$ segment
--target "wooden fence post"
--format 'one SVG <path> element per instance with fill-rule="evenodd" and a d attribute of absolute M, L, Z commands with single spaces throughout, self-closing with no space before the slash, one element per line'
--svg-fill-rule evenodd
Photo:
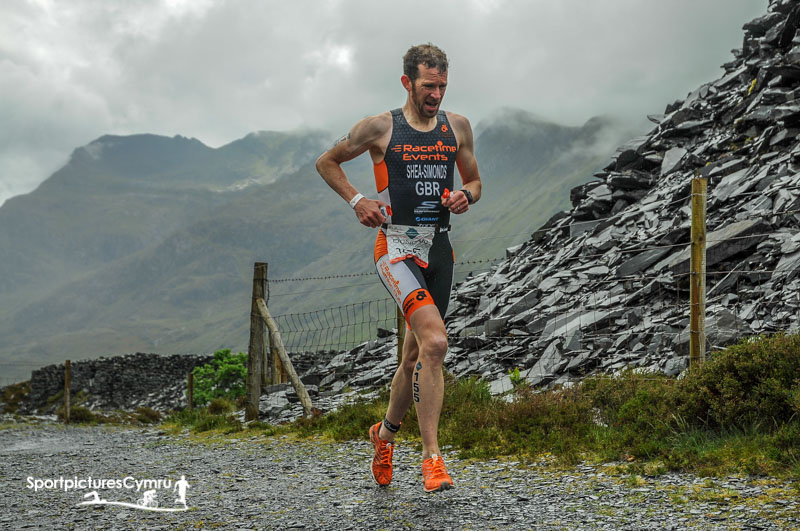
<path fill-rule="evenodd" d="M 403 348 L 406 332 L 406 325 L 404 316 L 401 309 L 398 306 L 396 315 L 397 327 L 397 362 L 399 367 L 402 362 L 402 354 Z"/>
<path fill-rule="evenodd" d="M 64 399 L 64 420 L 65 424 L 69 424 L 70 420 L 70 397 L 71 375 L 71 361 L 66 359 L 65 366 L 65 376 Z"/>
<path fill-rule="evenodd" d="M 193 372 L 188 372 L 187 391 L 187 401 L 188 409 L 192 411 L 194 404 L 193 400 L 194 388 L 194 383 Z"/>
<path fill-rule="evenodd" d="M 705 327 L 706 244 L 706 220 L 707 178 L 694 178 L 692 182 L 691 211 L 691 249 L 690 272 L 690 366 L 701 364 L 705 361 L 706 340 Z"/>
<path fill-rule="evenodd" d="M 260 314 L 257 301 L 266 297 L 266 283 L 268 263 L 256 262 L 254 266 L 253 287 L 251 305 L 251 314 L 250 339 L 248 351 L 248 367 L 246 387 L 245 421 L 257 420 L 259 416 L 259 404 L 261 393 L 261 361 L 264 356 L 265 344 L 265 330 L 264 321 Z"/>
<path fill-rule="evenodd" d="M 277 325 L 269 312 L 263 299 L 259 299 L 257 302 L 260 313 L 270 331 L 270 335 L 272 339 L 274 347 L 277 349 L 283 368 L 288 374 L 289 379 L 292 383 L 303 407 L 305 416 L 311 414 L 313 406 L 310 398 L 304 385 L 296 373 L 285 349 Z"/>
<path fill-rule="evenodd" d="M 270 345 L 270 365 L 271 383 L 274 384 L 286 383 L 288 380 L 286 369 L 283 365 L 276 346 L 276 342 L 273 337 L 272 331 L 268 329 Z"/>
<path fill-rule="evenodd" d="M 265 348 L 262 354 L 261 363 L 261 384 L 262 388 L 269 385 L 269 366 L 268 357 L 269 347 L 265 345 Z M 269 346 L 270 342 L 268 337 L 267 343 Z"/>

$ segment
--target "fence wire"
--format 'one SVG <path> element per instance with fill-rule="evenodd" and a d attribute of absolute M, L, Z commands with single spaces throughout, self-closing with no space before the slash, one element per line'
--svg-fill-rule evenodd
<path fill-rule="evenodd" d="M 583 273 L 574 270 L 549 294 L 539 293 L 538 286 L 514 291 L 515 298 L 537 293 L 540 299 L 556 293 L 552 306 L 558 308 L 558 301 L 569 296 L 575 303 L 556 311 L 541 310 L 522 319 L 507 318 L 495 333 L 487 324 L 492 318 L 476 310 L 472 315 L 447 316 L 446 323 L 452 332 L 447 368 L 457 376 L 475 375 L 494 380 L 493 393 L 511 390 L 510 371 L 518 370 L 527 380 L 546 384 L 567 368 L 571 367 L 578 373 L 609 373 L 627 366 L 662 370 L 664 359 L 678 370 L 688 354 L 689 333 L 689 280 L 693 272 L 675 273 L 668 269 L 656 274 L 631 274 L 592 279 L 584 275 L 577 290 L 569 286 Z M 396 304 L 389 298 L 310 312 L 281 316 L 279 325 L 294 356 L 309 360 L 304 366 L 314 367 L 314 352 L 329 351 L 327 358 L 351 356 L 351 363 L 333 363 L 338 378 L 355 383 L 388 384 L 396 366 Z M 735 264 L 729 260 L 706 272 L 707 284 L 706 318 L 710 323 L 732 314 L 737 336 L 748 334 L 798 328 L 799 312 L 783 309 L 766 318 L 761 305 L 765 284 L 778 275 L 794 277 L 796 269 Z M 574 263 L 608 259 L 609 255 L 637 254 L 648 251 L 665 251 L 662 259 L 690 246 L 688 242 L 660 245 L 634 244 L 597 252 L 585 236 L 582 243 L 570 248 L 567 256 L 557 258 L 514 255 L 511 259 L 515 266 L 524 265 L 528 270 L 554 262 L 559 264 L 559 272 L 566 272 Z M 321 289 L 277 294 L 283 296 L 362 287 L 380 283 L 374 271 L 363 273 L 277 280 L 286 283 L 358 277 L 376 277 L 375 281 Z M 477 273 L 495 270 L 499 258 L 485 258 L 455 264 L 462 266 L 461 273 Z M 776 237 L 771 232 L 706 240 L 710 244 Z M 451 306 L 476 298 L 462 283 L 453 289 Z M 592 357 L 593 351 L 609 349 L 624 353 L 617 357 Z M 754 214 L 753 218 L 796 214 L 794 209 Z M 567 225 L 534 232 L 553 234 L 569 229 Z M 604 286 L 622 286 L 623 291 L 597 293 Z M 728 282 L 726 289 L 715 294 L 714 287 Z M 689 202 L 691 194 L 669 204 Z M 624 212 L 602 220 L 622 219 Z M 550 355 L 549 364 L 539 363 Z M 358 378 L 365 373 L 369 379 Z"/>
<path fill-rule="evenodd" d="M 334 350 L 339 351 L 348 350 L 370 339 L 378 337 L 379 331 L 390 331 L 397 326 L 396 305 L 392 298 L 379 299 L 308 312 L 279 315 L 275 319 L 287 350 L 293 352 Z"/>
<path fill-rule="evenodd" d="M 530 382 L 548 384 L 566 373 L 599 378 L 625 367 L 665 370 L 668 363 L 680 370 L 689 350 L 689 272 L 678 273 L 662 268 L 662 273 L 601 276 L 593 279 L 579 269 L 583 264 L 606 265 L 610 270 L 619 265 L 618 257 L 648 252 L 663 253 L 659 261 L 677 255 L 676 250 L 689 248 L 688 227 L 683 241 L 672 244 L 654 244 L 655 236 L 649 233 L 603 250 L 590 230 L 570 237 L 571 224 L 551 227 L 479 238 L 453 240 L 459 242 L 517 238 L 521 235 L 538 236 L 551 249 L 555 239 L 564 242 L 557 256 L 536 256 L 530 253 L 538 247 L 524 243 L 503 267 L 533 269 L 539 267 L 551 278 L 563 273 L 562 282 L 544 291 L 535 285 L 514 291 L 515 300 L 495 305 L 496 312 L 485 312 L 480 308 L 497 300 L 499 292 L 477 293 L 467 287 L 476 274 L 495 271 L 504 258 L 482 257 L 455 263 L 456 274 L 473 273 L 453 289 L 451 305 L 462 313 L 447 315 L 450 351 L 444 367 L 458 377 L 475 375 L 492 381 L 492 391 L 498 393 L 511 390 L 514 370 Z M 334 405 L 336 400 L 349 399 L 367 389 L 376 389 L 388 385 L 397 366 L 398 310 L 392 297 L 383 298 L 305 312 L 281 314 L 274 318 L 296 370 L 314 391 L 312 400 Z M 800 296 L 796 293 L 764 295 L 776 277 L 794 278 L 798 269 L 728 260 L 707 271 L 706 320 L 712 323 L 732 315 L 735 336 L 799 328 Z M 381 283 L 375 270 L 333 275 L 269 279 L 269 298 L 309 295 L 338 290 L 361 290 Z M 613 215 L 580 223 L 626 228 L 653 227 L 646 213 L 623 210 Z M 299 407 L 287 385 L 261 398 L 273 420 Z M 751 212 L 745 219 L 759 220 L 799 214 L 794 201 L 786 201 L 787 208 Z M 503 309 L 529 294 L 537 298 L 531 313 L 503 316 Z M 659 205 L 659 209 L 686 214 L 693 193 Z M 707 244 L 776 238 L 776 233 L 763 233 L 707 240 Z M 349 279 L 346 285 L 303 288 L 303 283 Z M 715 202 L 713 189 L 706 196 L 708 206 L 720 208 L 732 198 Z M 769 309 L 765 298 L 780 296 L 787 304 Z M 12 363 L 0 365 L 4 373 L 29 368 Z M 738 194 L 746 197 L 778 193 L 778 189 Z M 14 383 L 10 377 L 0 377 L 0 387 Z M 622 354 L 605 357 L 594 354 L 608 350 Z M 496 285 L 501 291 L 507 282 L 500 277 Z M 800 186 L 788 186 L 781 190 L 799 190 Z"/>

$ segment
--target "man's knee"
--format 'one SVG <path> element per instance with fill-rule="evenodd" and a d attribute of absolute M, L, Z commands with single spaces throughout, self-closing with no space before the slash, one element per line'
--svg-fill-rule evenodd
<path fill-rule="evenodd" d="M 439 363 L 443 362 L 448 349 L 448 342 L 446 334 L 447 333 L 438 332 L 427 335 L 423 340 L 423 344 L 422 349 L 426 358 L 432 361 Z"/>
<path fill-rule="evenodd" d="M 419 309 L 411 318 L 411 323 L 420 353 L 418 356 L 428 358 L 429 363 L 431 361 L 442 363 L 448 348 L 447 333 L 438 311 L 435 306 L 431 305 Z"/>

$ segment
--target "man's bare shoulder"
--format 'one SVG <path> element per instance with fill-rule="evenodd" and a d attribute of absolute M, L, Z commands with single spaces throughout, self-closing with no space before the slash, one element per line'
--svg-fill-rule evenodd
<path fill-rule="evenodd" d="M 447 117 L 455 134 L 458 143 L 459 149 L 464 148 L 471 152 L 473 143 L 473 133 L 471 125 L 468 119 L 462 115 L 447 111 Z"/>
<path fill-rule="evenodd" d="M 452 126 L 458 130 L 465 131 L 471 131 L 471 125 L 468 119 L 464 116 L 450 111 L 446 111 L 447 117 Z"/>
<path fill-rule="evenodd" d="M 359 121 L 352 129 L 352 135 L 364 138 L 365 139 L 372 138 L 372 139 L 381 137 L 391 130 L 392 124 L 391 112 L 385 112 L 376 115 L 367 117 Z"/>

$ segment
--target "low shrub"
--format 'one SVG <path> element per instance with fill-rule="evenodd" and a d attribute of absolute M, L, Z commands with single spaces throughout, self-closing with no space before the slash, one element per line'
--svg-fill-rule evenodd
<path fill-rule="evenodd" d="M 679 426 L 680 421 L 676 415 L 678 399 L 677 381 L 660 373 L 627 370 L 615 377 L 598 377 L 585 379 L 580 387 L 595 412 L 594 421 L 605 425 L 614 433 L 613 442 L 620 452 L 630 455 L 653 457 L 662 453 L 666 438 L 675 433 Z"/>
<path fill-rule="evenodd" d="M 2 390 L 2 397 L 0 397 L 0 402 L 2 402 L 2 413 L 16 413 L 19 407 L 29 394 L 30 392 L 30 381 L 26 381 L 6 386 Z"/>
<path fill-rule="evenodd" d="M 144 424 L 158 423 L 161 419 L 161 414 L 157 411 L 151 408 L 147 407 L 138 407 L 135 412 L 135 419 Z"/>
<path fill-rule="evenodd" d="M 227 399 L 218 397 L 211 400 L 207 407 L 208 412 L 213 415 L 217 415 L 229 413 L 234 410 L 234 404 Z"/>
<path fill-rule="evenodd" d="M 207 364 L 194 368 L 194 399 L 195 405 L 201 406 L 206 404 L 215 398 L 225 398 L 233 401 L 238 397 L 245 395 L 246 389 L 247 363 L 247 353 L 231 354 L 230 349 L 224 349 L 215 352 L 212 360 Z"/>
<path fill-rule="evenodd" d="M 541 392 L 518 386 L 516 394 L 511 402 L 498 400 L 493 415 L 496 430 L 502 432 L 502 454 L 535 454 L 551 452 L 564 456 L 567 461 L 574 461 L 585 441 L 589 440 L 593 429 L 591 405 L 578 387 L 559 388 Z"/>
<path fill-rule="evenodd" d="M 96 421 L 97 419 L 94 413 L 89 409 L 83 406 L 70 406 L 70 423 L 91 423 Z M 65 409 L 62 405 L 57 411 L 57 418 L 63 422 L 65 419 Z"/>
<path fill-rule="evenodd" d="M 779 335 L 750 339 L 711 355 L 705 364 L 689 371 L 680 379 L 630 369 L 614 376 L 589 377 L 574 386 L 537 390 L 519 382 L 506 397 L 491 396 L 489 383 L 474 377 L 458 379 L 446 373 L 444 399 L 439 426 L 439 444 L 457 449 L 464 458 L 506 455 L 533 456 L 550 453 L 567 465 L 583 460 L 626 461 L 638 473 L 649 474 L 675 470 L 691 471 L 702 475 L 743 473 L 800 476 L 800 336 Z M 272 427 L 252 422 L 251 427 L 271 434 L 293 432 L 303 436 L 323 434 L 337 440 L 366 439 L 368 428 L 382 418 L 388 405 L 389 392 L 386 388 L 377 399 L 354 401 L 327 415 L 300 419 L 288 426 Z M 216 399 L 205 409 L 176 413 L 169 419 L 198 431 L 213 429 L 238 432 L 242 425 L 230 415 L 232 405 L 228 400 Z M 413 403 L 398 436 L 419 443 L 419 427 Z"/>
<path fill-rule="evenodd" d="M 690 372 L 682 383 L 683 391 L 681 413 L 694 424 L 716 428 L 732 428 L 747 429 L 754 425 L 774 429 L 796 417 L 800 411 L 800 335 L 788 335 L 780 333 L 769 337 L 748 338 L 722 351 L 713 353 L 707 362 Z"/>
<path fill-rule="evenodd" d="M 210 413 L 207 408 L 195 408 L 175 412 L 164 421 L 167 424 L 171 424 L 181 427 L 188 428 L 194 432 L 202 432 L 214 430 L 222 431 L 225 433 L 231 433 L 241 431 L 243 427 L 241 422 L 232 415 L 228 413 L 216 414 Z"/>

